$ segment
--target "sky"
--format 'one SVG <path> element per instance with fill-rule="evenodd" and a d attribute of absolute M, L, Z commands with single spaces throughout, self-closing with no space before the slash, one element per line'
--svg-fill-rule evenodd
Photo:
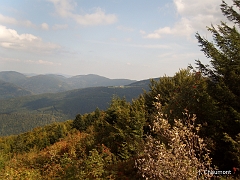
<path fill-rule="evenodd" d="M 179 69 L 186 68 L 190 64 L 194 65 L 195 60 L 200 60 L 204 63 L 210 62 L 201 51 L 195 36 L 197 32 L 208 39 L 211 39 L 211 34 L 206 30 L 206 26 L 217 25 L 222 21 L 227 22 L 220 9 L 221 0 L 140 0 L 136 1 L 132 0 L 23 0 L 19 1 L 13 0 L 1 0 L 0 13 L 0 71 L 17 71 L 23 73 L 81 75 L 92 74 L 96 74 L 113 79 L 122 78 L 137 80 L 159 77 L 164 75 L 171 76 L 175 74 Z M 233 2 L 230 0 L 225 0 L 229 5 Z"/>

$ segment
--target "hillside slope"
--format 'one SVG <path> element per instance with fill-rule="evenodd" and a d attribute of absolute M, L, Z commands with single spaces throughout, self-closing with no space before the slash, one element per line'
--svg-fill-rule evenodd
<path fill-rule="evenodd" d="M 110 79 L 102 76 L 91 74 L 87 75 L 80 75 L 71 77 L 66 79 L 66 82 L 74 89 L 84 88 L 91 87 L 108 86 L 120 86 L 127 85 L 131 83 L 136 82 L 135 80 L 123 79 Z"/>
<path fill-rule="evenodd" d="M 62 76 L 54 75 L 37 75 L 26 79 L 24 83 L 21 84 L 22 87 L 34 93 L 34 94 L 51 93 L 61 92 L 65 91 L 70 90 L 72 89 L 66 81 L 65 83 L 66 78 Z"/>
<path fill-rule="evenodd" d="M 35 127 L 40 126 L 54 122 L 59 122 L 64 121 L 68 119 L 73 119 L 77 114 L 81 114 L 88 113 L 94 111 L 97 107 L 102 110 L 106 109 L 111 101 L 112 97 L 115 95 L 121 97 L 125 97 L 127 101 L 131 101 L 133 98 L 137 98 L 143 92 L 143 88 L 140 86 L 130 86 L 116 87 L 113 86 L 109 87 L 95 87 L 89 88 L 79 89 L 58 93 L 52 93 L 37 95 L 28 96 L 4 100 L 0 100 L 1 105 L 0 112 L 0 135 L 18 134 L 22 132 L 28 131 Z"/>
<path fill-rule="evenodd" d="M 24 89 L 14 84 L 10 83 L 0 80 L 0 99 L 12 98 L 17 97 L 30 95 L 32 94 L 31 92 Z"/>
<path fill-rule="evenodd" d="M 19 86 L 27 80 L 27 77 L 25 75 L 18 72 L 12 71 L 3 71 L 1 72 L 0 73 L 0 80 L 7 82 L 12 83 Z"/>
<path fill-rule="evenodd" d="M 120 86 L 127 85 L 131 83 L 136 82 L 135 80 L 123 79 L 111 79 L 101 76 L 92 74 L 86 75 L 79 75 L 67 78 L 67 77 L 60 75 L 55 74 L 37 75 L 29 76 L 13 71 L 2 71 L 4 72 L 0 72 L 0 80 L 16 85 L 27 91 L 29 91 L 33 93 L 34 94 L 53 93 L 62 92 L 75 89 L 91 87 L 112 86 Z"/>

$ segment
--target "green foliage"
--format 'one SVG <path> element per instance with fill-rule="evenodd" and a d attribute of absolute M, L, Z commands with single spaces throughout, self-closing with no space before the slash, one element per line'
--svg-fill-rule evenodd
<path fill-rule="evenodd" d="M 45 94 L 30 96 L 22 97 L 6 100 L 0 100 L 1 105 L 0 112 L 0 136 L 22 133 L 33 129 L 38 126 L 43 126 L 55 122 L 61 122 L 67 119 L 73 119 L 78 113 L 83 114 L 88 113 L 94 111 L 98 106 L 102 111 L 108 108 L 108 104 L 111 100 L 111 98 L 114 94 L 120 97 L 126 96 L 127 101 L 131 101 L 132 98 L 137 98 L 143 91 L 141 86 L 128 87 L 124 88 L 118 87 L 95 87 L 91 88 L 74 90 L 60 93 L 52 94 Z"/>
<path fill-rule="evenodd" d="M 4 137 L 0 138 L 0 151 L 6 153 L 24 153 L 29 152 L 33 149 L 37 150 L 41 150 L 52 144 L 53 144 L 58 141 L 60 140 L 58 139 L 65 137 L 67 134 L 71 129 L 71 121 L 68 121 L 64 123 L 56 123 L 46 126 L 42 128 L 36 128 L 32 131 L 17 135 L 13 136 Z"/>
<path fill-rule="evenodd" d="M 237 27 L 231 27 L 222 22 L 217 28 L 213 26 L 207 29 L 213 34 L 213 43 L 197 34 L 196 36 L 204 53 L 210 59 L 210 66 L 197 61 L 198 70 L 191 69 L 181 70 L 172 77 L 163 77 L 158 80 L 151 80 L 148 91 L 136 99 L 132 100 L 141 94 L 142 88 L 146 88 L 147 81 L 136 82 L 128 86 L 114 87 L 99 87 L 80 89 L 54 94 L 47 94 L 23 97 L 5 100 L 1 100 L 0 119 L 0 136 L 15 133 L 20 135 L 0 137 L 0 179 L 113 179 L 186 179 L 207 178 L 198 176 L 199 170 L 210 170 L 211 156 L 213 164 L 224 170 L 234 167 L 240 167 L 240 78 L 240 35 Z M 68 82 L 62 79 L 64 77 L 54 75 L 38 76 L 30 80 L 21 74 L 9 72 L 5 73 L 0 73 L 0 79 L 7 82 L 20 84 L 27 81 L 30 85 L 34 79 L 39 82 L 45 83 L 44 91 L 62 91 L 68 88 L 79 86 L 86 86 L 94 82 L 94 75 L 89 75 L 86 82 L 82 76 L 72 77 Z M 223 1 L 221 8 L 224 15 L 239 26 L 240 20 L 240 14 Z M 17 96 L 15 85 L 3 84 L 1 91 L 5 93 L 6 87 L 12 90 L 13 96 Z M 75 116 L 75 120 L 62 123 L 53 123 L 53 122 L 66 120 Z M 234 6 L 240 9 L 240 0 L 234 0 Z M 49 123 L 53 124 L 41 128 L 32 128 Z M 40 91 L 39 84 L 35 84 L 32 88 Z M 107 105 L 113 95 L 117 95 L 112 100 L 109 107 Z M 107 78 L 101 78 L 101 83 L 106 83 Z M 67 83 L 71 83 L 71 87 L 65 87 Z M 24 133 L 18 133 L 33 129 L 34 130 Z M 120 83 L 127 82 L 121 79 Z M 224 180 L 229 177 L 220 177 Z"/>
<path fill-rule="evenodd" d="M 216 128 L 215 134 L 217 134 L 214 140 L 216 143 L 216 150 L 213 156 L 216 164 L 222 168 L 230 168 L 235 163 L 232 158 L 228 158 L 234 150 L 232 146 L 228 146 L 226 135 L 235 141 L 240 128 L 240 57 L 240 34 L 238 30 L 235 26 L 232 27 L 221 21 L 221 24 L 216 27 L 212 26 L 207 29 L 212 33 L 213 39 L 213 43 L 200 36 L 197 32 L 196 37 L 204 54 L 210 59 L 210 65 L 203 65 L 201 61 L 197 61 L 198 70 L 208 79 L 207 84 L 208 82 L 207 90 L 209 94 L 216 102 L 216 114 L 212 119 L 219 122 L 215 124 L 220 128 Z M 224 16 L 237 25 L 240 26 L 239 16 L 240 12 L 235 10 L 240 8 L 240 4 L 239 0 L 233 0 L 234 6 L 235 8 L 231 7 L 224 2 L 220 5 Z M 240 161 L 238 161 L 237 166 L 240 166 Z"/>
<path fill-rule="evenodd" d="M 4 158 L 0 158 L 2 167 L 0 170 L 0 179 L 5 179 L 10 178 L 21 179 L 130 179 L 138 179 L 136 168 L 134 168 L 134 163 L 138 153 L 142 150 L 143 140 L 143 127 L 145 124 L 145 111 L 144 98 L 141 97 L 130 104 L 127 100 L 114 97 L 108 110 L 102 112 L 97 108 L 94 112 L 82 115 L 77 115 L 75 120 L 62 123 L 55 123 L 42 128 L 37 128 L 30 132 L 24 133 L 19 135 L 0 138 L 0 148 Z"/>
<path fill-rule="evenodd" d="M 150 86 L 150 90 L 149 92 L 145 92 L 144 96 L 146 100 L 147 109 L 155 109 L 154 105 L 151 103 L 157 100 L 154 98 L 159 94 L 161 94 L 160 101 L 164 107 L 167 106 L 169 111 L 178 111 L 174 114 L 179 117 L 181 113 L 184 108 L 185 108 L 189 110 L 193 109 L 193 107 L 198 105 L 201 98 L 202 97 L 198 97 L 203 94 L 206 87 L 203 86 L 206 86 L 204 80 L 199 73 L 191 73 L 189 69 L 183 69 L 178 72 L 172 77 L 168 77 L 166 76 L 161 78 L 157 81 L 152 80 Z M 169 114 L 170 113 L 166 111 L 166 113 L 168 113 Z"/>
<path fill-rule="evenodd" d="M 202 140 L 196 133 L 200 131 L 194 125 L 191 120 L 196 120 L 188 116 L 182 121 L 174 121 L 171 126 L 155 106 L 154 112 L 150 115 L 146 113 L 146 105 L 144 97 L 140 96 L 137 100 L 133 100 L 131 104 L 124 99 L 114 97 L 109 107 L 105 112 L 98 109 L 91 113 L 82 115 L 78 115 L 74 121 L 68 121 L 64 123 L 55 123 L 42 128 L 37 128 L 30 132 L 15 136 L 6 137 L 0 138 L 0 148 L 3 155 L 0 159 L 0 179 L 79 179 L 144 179 L 142 175 L 148 177 L 148 173 L 162 169 L 165 173 L 169 169 L 174 169 L 171 177 L 181 177 L 183 173 L 185 178 L 196 177 L 196 171 L 200 168 L 204 169 L 205 165 L 209 165 L 209 160 Z M 146 117 L 154 117 L 153 122 L 155 130 L 150 141 L 144 134 L 143 128 L 146 124 Z M 159 153 L 167 155 L 162 157 L 164 164 L 153 164 L 152 168 L 146 170 L 148 161 L 141 161 L 146 157 L 153 157 L 157 161 L 155 155 Z M 226 137 L 235 150 L 233 156 L 239 156 L 239 142 Z M 78 126 L 83 129 L 82 122 L 85 129 L 78 130 L 71 127 Z M 174 168 L 179 168 L 179 175 Z M 153 146 L 150 146 L 151 142 L 155 142 Z M 154 100 L 156 102 L 162 98 Z M 140 170 L 140 174 L 136 173 Z M 137 161 L 137 166 L 134 165 Z"/>
<path fill-rule="evenodd" d="M 1 153 L 0 156 L 0 172 L 5 166 L 5 164 L 7 160 L 7 157 L 3 154 L 5 153 Z"/>
<path fill-rule="evenodd" d="M 34 128 L 42 126 L 56 122 L 61 122 L 69 118 L 63 114 L 59 113 L 54 114 L 40 113 L 10 113 L 8 114 L 0 114 L 0 136 L 4 136 L 8 135 L 19 134 L 28 131 L 33 130 Z"/>
<path fill-rule="evenodd" d="M 31 92 L 17 86 L 11 83 L 8 83 L 0 80 L 0 99 L 10 98 L 24 96 L 33 94 Z"/>
<path fill-rule="evenodd" d="M 181 113 L 186 110 L 190 114 L 196 114 L 197 116 L 196 122 L 204 125 L 201 133 L 205 136 L 209 136 L 213 135 L 211 131 L 206 130 L 206 126 L 209 128 L 214 128 L 217 123 L 212 120 L 215 114 L 216 107 L 215 106 L 215 102 L 209 95 L 207 91 L 207 87 L 206 78 L 202 77 L 200 72 L 192 72 L 188 69 L 184 70 L 184 69 L 178 72 L 172 77 L 164 77 L 159 79 L 159 81 L 152 81 L 150 85 L 150 92 L 145 92 L 144 96 L 146 103 L 146 108 L 148 112 L 149 122 L 151 126 L 152 122 L 152 115 L 156 110 L 153 104 L 156 100 L 155 98 L 159 93 L 161 96 L 160 101 L 163 106 L 163 113 L 168 119 L 171 124 L 176 119 L 182 118 L 185 116 Z"/>
<path fill-rule="evenodd" d="M 122 159 L 127 159 L 137 153 L 137 152 L 142 144 L 143 128 L 145 124 L 145 120 L 144 99 L 140 98 L 137 100 L 132 102 L 132 104 L 128 103 L 125 99 L 113 98 L 112 102 L 109 108 L 106 110 L 106 114 L 103 120 L 96 125 L 96 132 L 99 132 L 97 137 L 99 142 L 105 144 L 109 148 L 110 148 L 113 153 L 117 155 Z"/>
<path fill-rule="evenodd" d="M 168 115 L 175 114 L 172 116 L 180 117 L 182 113 L 182 110 L 186 108 L 186 109 L 194 111 L 193 106 L 198 103 L 199 99 L 197 92 L 198 92 L 199 84 L 201 84 L 201 77 L 197 76 L 197 75 L 192 73 L 188 70 L 180 70 L 180 71 L 176 73 L 173 77 L 168 77 L 166 76 L 161 78 L 157 81 L 152 80 L 150 86 L 150 90 L 149 92 L 145 92 L 144 96 L 146 101 L 146 105 L 148 110 L 150 114 L 155 111 L 155 108 L 153 104 L 156 100 L 155 97 L 159 94 L 161 94 L 160 101 L 161 103 L 164 107 L 164 113 L 167 113 Z"/>
<path fill-rule="evenodd" d="M 85 123 L 85 121 L 83 119 L 81 114 L 78 114 L 74 120 L 73 123 L 73 128 L 77 128 L 76 129 L 81 131 L 83 130 L 86 130 Z"/>
<path fill-rule="evenodd" d="M 101 178 L 104 172 L 104 160 L 101 154 L 95 149 L 94 149 L 89 152 L 89 155 L 84 163 L 84 173 L 86 173 L 87 178 L 92 179 L 97 179 Z M 94 168 L 94 172 L 93 170 Z"/>
<path fill-rule="evenodd" d="M 114 157 L 107 147 L 103 145 L 97 145 L 89 151 L 85 147 L 91 138 L 91 136 L 89 140 L 89 135 L 78 131 L 74 131 L 69 134 L 59 141 L 45 148 L 40 151 L 33 151 L 22 154 L 16 154 L 9 160 L 5 164 L 4 169 L 0 170 L 0 179 L 14 178 L 15 179 L 113 179 L 110 177 L 114 177 L 114 168 L 109 167 L 114 161 Z"/>
<path fill-rule="evenodd" d="M 224 150 L 228 150 L 226 147 L 231 148 L 231 152 L 230 150 L 229 155 L 228 159 L 229 158 L 233 161 L 233 165 L 235 165 L 232 167 L 238 167 L 238 163 L 240 162 L 240 132 L 234 139 L 231 137 L 226 133 L 224 133 L 224 138 L 223 138 L 226 145 L 225 148 L 227 149 Z"/>
<path fill-rule="evenodd" d="M 85 114 L 83 115 L 80 114 L 76 115 L 75 119 L 73 121 L 72 127 L 80 131 L 86 131 L 88 127 L 89 127 L 95 123 L 97 121 L 101 114 L 101 112 L 97 107 L 96 110 L 94 112 Z"/>

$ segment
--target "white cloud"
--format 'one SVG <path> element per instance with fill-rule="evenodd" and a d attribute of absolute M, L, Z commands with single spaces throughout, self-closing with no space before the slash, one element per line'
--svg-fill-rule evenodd
<path fill-rule="evenodd" d="M 58 45 L 51 43 L 47 43 L 42 41 L 42 39 L 38 37 L 31 34 L 18 34 L 18 32 L 17 31 L 13 29 L 9 29 L 4 26 L 0 25 L 0 46 L 5 48 L 12 49 L 22 50 L 33 51 L 45 52 L 49 52 L 60 49 L 61 47 Z"/>
<path fill-rule="evenodd" d="M 50 61 L 40 60 L 34 61 L 36 60 L 26 60 L 23 62 L 33 64 L 45 65 L 50 66 L 61 66 L 61 63 L 55 63 Z"/>
<path fill-rule="evenodd" d="M 183 0 L 174 0 L 174 2 L 176 6 L 178 12 L 180 12 L 184 11 L 185 6 L 183 2 Z"/>
<path fill-rule="evenodd" d="M 43 30 L 48 30 L 49 28 L 48 24 L 47 23 L 43 23 L 42 22 L 41 27 Z"/>
<path fill-rule="evenodd" d="M 146 36 L 145 37 L 145 38 L 156 39 L 160 38 L 161 36 L 156 32 L 149 34 Z"/>
<path fill-rule="evenodd" d="M 140 30 L 139 33 L 143 35 L 147 33 L 146 32 L 142 30 Z"/>
<path fill-rule="evenodd" d="M 190 20 L 186 18 L 182 18 L 181 20 L 174 25 L 174 27 L 167 27 L 159 28 L 159 29 L 154 31 L 154 32 L 149 34 L 145 36 L 145 38 L 149 38 L 156 39 L 164 37 L 162 36 L 171 35 L 185 36 L 189 38 L 190 38 L 192 34 L 196 32 Z"/>
<path fill-rule="evenodd" d="M 139 44 L 129 44 L 129 46 L 142 48 L 153 49 L 169 49 L 171 48 L 167 45 L 157 44 L 143 44 L 145 45 Z"/>
<path fill-rule="evenodd" d="M 0 15 L 0 22 L 6 24 L 4 23 L 9 24 L 17 24 L 18 23 L 17 20 L 11 17 L 5 16 L 1 14 Z"/>
<path fill-rule="evenodd" d="M 185 36 L 189 39 L 197 32 L 202 31 L 206 32 L 206 26 L 210 26 L 212 24 L 219 24 L 221 20 L 225 19 L 221 12 L 220 7 L 221 1 L 217 0 L 203 0 L 199 1 L 187 0 L 173 0 L 179 19 L 172 27 L 162 27 L 142 37 L 146 38 L 150 38 L 155 39 L 161 38 L 167 35 Z M 231 4 L 231 0 L 226 0 L 227 3 Z"/>
<path fill-rule="evenodd" d="M 119 39 L 112 37 L 114 38 L 110 38 L 110 41 L 114 41 L 115 42 Z"/>
<path fill-rule="evenodd" d="M 63 29 L 67 29 L 68 27 L 68 25 L 66 24 L 56 24 L 54 25 L 53 25 L 52 29 L 55 30 Z"/>
<path fill-rule="evenodd" d="M 175 6 L 178 14 L 180 15 L 189 16 L 194 16 L 197 14 L 201 14 L 206 15 L 210 14 L 216 16 L 218 18 L 222 16 L 220 8 L 221 1 L 217 0 L 203 0 L 199 1 L 185 0 L 173 0 Z M 226 2 L 231 2 L 231 0 L 226 0 Z"/>
<path fill-rule="evenodd" d="M 21 25 L 23 26 L 30 27 L 35 27 L 35 26 L 31 21 L 27 20 L 22 20 L 24 21 L 20 20 L 17 20 L 14 18 L 2 15 L 1 13 L 0 16 L 0 23 L 5 24 Z"/>
<path fill-rule="evenodd" d="M 123 31 L 129 32 L 133 32 L 135 30 L 133 28 L 122 26 L 117 26 L 117 29 Z"/>
<path fill-rule="evenodd" d="M 73 11 L 76 5 L 76 3 L 75 3 L 71 0 L 48 0 L 54 4 L 57 14 L 61 16 L 62 17 L 68 17 L 72 15 L 71 11 Z"/>
<path fill-rule="evenodd" d="M 98 9 L 94 12 L 96 13 L 81 15 L 77 14 L 73 14 L 69 17 L 72 17 L 78 24 L 87 26 L 90 25 L 94 25 L 107 24 L 111 24 L 115 22 L 116 22 L 117 19 L 115 15 L 112 14 L 106 15 L 104 11 L 103 12 L 100 8 L 96 8 Z"/>
<path fill-rule="evenodd" d="M 41 60 L 43 59 L 37 60 L 21 60 L 17 58 L 1 57 L 0 58 L 0 63 L 19 63 L 23 64 L 21 63 L 30 64 L 34 64 L 48 66 L 59 66 L 63 65 L 60 63 L 56 63 L 51 61 Z"/>
<path fill-rule="evenodd" d="M 167 45 L 159 44 L 138 44 L 122 43 L 118 43 L 114 42 L 116 40 L 118 39 L 112 38 L 110 40 L 114 41 L 113 42 L 109 42 L 97 41 L 90 41 L 93 43 L 103 44 L 114 45 L 122 46 L 135 47 L 140 48 L 155 49 L 171 49 L 172 44 L 171 46 Z"/>
<path fill-rule="evenodd" d="M 12 62 L 13 63 L 20 62 L 20 60 L 16 58 L 10 58 L 4 57 L 0 57 L 0 62 Z"/>
<path fill-rule="evenodd" d="M 77 22 L 78 24 L 86 26 L 92 25 L 111 24 L 116 22 L 117 20 L 117 19 L 116 15 L 112 14 L 105 14 L 105 12 L 100 8 L 95 8 L 95 12 L 88 14 L 88 13 L 83 15 L 81 14 L 77 14 L 73 13 L 73 11 L 75 8 L 77 4 L 71 0 L 48 0 L 54 4 L 57 14 L 65 18 L 71 18 Z"/>
<path fill-rule="evenodd" d="M 125 38 L 124 41 L 127 42 L 131 42 L 132 40 L 132 38 Z"/>
<path fill-rule="evenodd" d="M 158 57 L 160 60 L 169 61 L 171 58 L 171 61 L 176 60 L 183 59 L 187 59 L 191 60 L 197 57 L 201 57 L 203 56 L 201 52 L 198 52 L 194 53 L 196 52 L 188 53 L 189 52 L 183 53 L 170 52 L 168 53 L 164 53 L 160 55 L 158 55 Z"/>

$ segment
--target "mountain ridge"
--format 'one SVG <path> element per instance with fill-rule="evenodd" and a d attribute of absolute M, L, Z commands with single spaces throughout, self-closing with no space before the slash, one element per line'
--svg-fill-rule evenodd
<path fill-rule="evenodd" d="M 0 74 L 0 80 L 4 81 L 8 83 L 11 83 L 27 91 L 29 91 L 33 94 L 54 93 L 62 92 L 75 89 L 86 88 L 90 87 L 113 86 L 122 86 L 130 84 L 134 82 L 136 82 L 136 80 L 124 79 L 111 79 L 98 75 L 93 74 L 83 75 L 78 75 L 70 77 L 66 77 L 62 75 L 54 74 L 42 74 L 29 76 L 15 71 L 1 71 Z"/>
<path fill-rule="evenodd" d="M 65 88 L 63 92 L 53 92 L 49 93 L 35 94 L 22 88 L 14 84 L 3 81 L 0 75 L 0 94 L 1 90 L 7 94 L 1 93 L 6 98 L 0 97 L 0 136 L 3 136 L 22 133 L 31 130 L 36 127 L 42 126 L 56 122 L 60 122 L 72 119 L 78 114 L 83 114 L 92 112 L 97 108 L 104 110 L 106 109 L 114 96 L 125 98 L 128 102 L 136 98 L 143 93 L 143 89 L 148 90 L 149 86 L 150 80 L 139 81 L 132 81 L 127 85 L 121 85 L 124 84 L 120 81 L 119 86 L 111 82 L 111 86 L 101 86 L 95 87 L 79 88 L 67 90 Z M 49 81 L 55 79 L 54 82 L 57 82 L 62 79 L 68 79 L 58 75 L 38 75 L 34 78 L 47 78 Z M 35 86 L 42 89 L 47 87 L 38 82 Z M 108 78 L 102 78 L 101 83 L 108 81 Z M 30 80 L 33 81 L 34 79 L 27 78 L 25 87 Z M 25 94 L 13 94 L 20 91 L 27 93 Z M 13 88 L 13 93 L 11 96 L 10 89 Z M 66 85 L 67 83 L 61 80 L 60 82 Z M 8 79 L 14 78 L 11 75 Z M 123 79 L 123 82 L 128 82 Z M 90 77 L 94 77 L 91 74 Z M 53 85 L 55 84 L 51 83 L 49 84 Z"/>

